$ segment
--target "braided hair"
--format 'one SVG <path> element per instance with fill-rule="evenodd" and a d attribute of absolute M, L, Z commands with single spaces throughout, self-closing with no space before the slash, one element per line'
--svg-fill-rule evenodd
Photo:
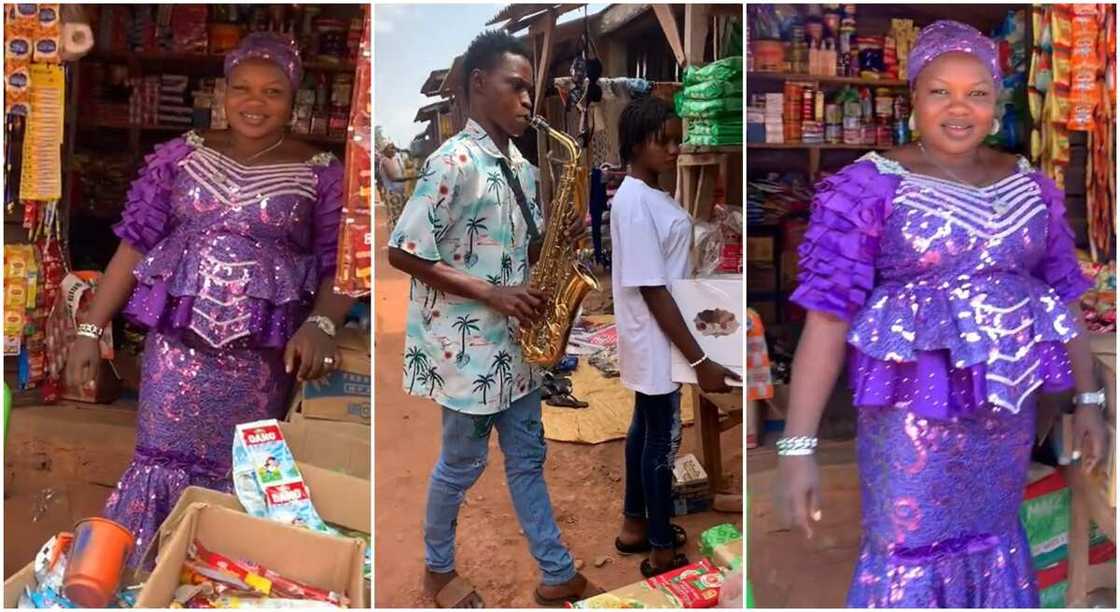
<path fill-rule="evenodd" d="M 652 138 L 658 138 L 662 135 L 665 124 L 676 116 L 673 106 L 657 97 L 651 96 L 645 96 L 632 100 L 622 111 L 619 121 L 618 133 L 620 146 L 619 153 L 624 166 L 632 161 L 635 148 L 647 142 Z"/>

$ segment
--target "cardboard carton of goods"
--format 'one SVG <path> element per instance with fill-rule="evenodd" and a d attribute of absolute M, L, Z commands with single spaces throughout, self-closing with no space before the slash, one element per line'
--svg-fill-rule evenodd
<path fill-rule="evenodd" d="M 700 346 L 711 359 L 734 371 L 742 377 L 744 373 L 746 334 L 746 311 L 743 294 L 743 277 L 739 275 L 718 275 L 704 278 L 676 280 L 671 283 L 670 290 L 687 325 Z M 674 382 L 695 384 L 697 380 L 693 369 L 683 355 L 674 347 L 672 351 L 671 373 Z"/>
<path fill-rule="evenodd" d="M 339 367 L 320 380 L 303 383 L 300 411 L 305 418 L 347 422 L 370 425 L 372 368 L 371 364 L 369 334 L 352 328 L 341 328 L 337 338 L 341 356 Z"/>
<path fill-rule="evenodd" d="M 232 509 L 203 503 L 189 506 L 168 542 L 161 547 L 155 568 L 138 596 L 136 608 L 164 608 L 169 605 L 181 583 L 184 564 L 192 550 L 199 547 L 228 558 L 257 564 L 290 580 L 327 592 L 340 594 L 348 600 L 350 607 L 359 608 L 365 607 L 363 572 L 363 545 L 360 541 L 335 537 L 256 518 Z"/>
<path fill-rule="evenodd" d="M 708 559 L 703 560 L 664 574 L 583 600 L 571 605 L 574 608 L 707 608 L 716 606 L 723 581 L 723 574 Z"/>
<path fill-rule="evenodd" d="M 371 470 L 370 460 L 371 452 L 371 430 L 368 426 L 350 423 L 303 418 L 299 412 L 288 415 L 293 421 L 280 423 L 280 427 L 291 451 L 297 458 L 302 471 L 307 464 L 365 480 L 368 489 Z"/>

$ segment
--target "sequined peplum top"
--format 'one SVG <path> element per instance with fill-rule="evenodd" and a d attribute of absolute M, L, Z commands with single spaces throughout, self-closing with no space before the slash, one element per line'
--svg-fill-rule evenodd
<path fill-rule="evenodd" d="M 1072 373 L 1064 343 L 1076 336 L 1073 315 L 1066 304 L 1077 299 L 1091 284 L 1080 272 L 1070 227 L 1065 220 L 1064 196 L 1054 183 L 1021 160 L 1016 173 L 982 189 L 909 172 L 899 164 L 873 152 L 818 184 L 808 231 L 800 248 L 799 287 L 790 299 L 807 309 L 828 312 L 849 322 L 849 377 L 857 406 L 905 405 L 916 413 L 933 418 L 963 417 L 983 406 L 1018 413 L 1026 398 L 1039 387 L 1052 392 L 1071 387 Z"/>
<path fill-rule="evenodd" d="M 342 166 L 331 154 L 321 154 L 306 162 L 245 166 L 205 145 L 200 136 L 192 132 L 156 147 L 130 189 L 122 221 L 114 227 L 115 234 L 145 255 L 134 271 L 137 284 L 124 312 L 134 323 L 166 333 L 190 332 L 215 349 L 232 345 L 262 348 L 282 348 L 304 319 L 320 283 L 334 274 L 341 205 Z"/>

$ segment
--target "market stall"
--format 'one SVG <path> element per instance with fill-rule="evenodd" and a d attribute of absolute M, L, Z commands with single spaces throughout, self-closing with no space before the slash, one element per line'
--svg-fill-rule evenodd
<path fill-rule="evenodd" d="M 815 184 L 868 153 L 913 142 L 906 58 L 920 28 L 941 19 L 962 20 L 994 38 L 1004 79 L 997 103 L 999 124 L 985 144 L 1023 156 L 1064 189 L 1067 219 L 1075 231 L 1081 270 L 1096 283 L 1081 300 L 1100 369 L 1114 359 L 1115 320 L 1115 11 L 1108 5 L 971 5 L 966 8 L 937 5 L 748 5 L 747 134 L 747 253 L 748 307 L 759 314 L 760 341 L 751 347 L 752 363 L 764 368 L 752 419 L 759 447 L 750 451 L 751 491 L 769 478 L 774 467 L 773 440 L 780 435 L 787 409 L 790 364 L 806 313 L 788 299 L 797 287 L 798 248 L 804 240 Z M 824 494 L 835 502 L 856 499 L 858 491 L 848 489 L 854 468 L 855 411 L 842 374 L 821 422 L 822 469 L 835 472 L 834 489 Z M 1078 543 L 1077 561 L 1069 560 L 1069 604 L 1084 603 L 1089 508 L 1108 500 L 1111 510 L 1097 512 L 1101 516 L 1115 514 L 1115 470 L 1111 462 L 1089 478 L 1071 477 L 1073 520 L 1062 532 Z M 790 576 L 767 584 L 755 576 L 759 605 L 810 605 L 787 591 Z M 1066 579 L 1049 570 L 1057 560 L 1035 558 L 1035 566 L 1049 590 L 1050 603 L 1064 599 Z M 1044 401 L 1038 439 L 1047 438 L 1060 406 L 1069 405 L 1069 394 Z M 856 529 L 851 513 L 839 512 L 831 529 Z M 1063 461 L 1040 452 L 1036 458 L 1052 465 Z M 1115 555 L 1095 556 L 1094 565 Z M 843 600 L 830 593 L 831 606 Z M 766 502 L 758 512 L 773 510 Z M 1114 381 L 1114 371 L 1101 380 Z"/>
<path fill-rule="evenodd" d="M 5 607 L 133 606 L 164 607 L 174 602 L 226 606 L 266 597 L 362 607 L 369 598 L 370 526 L 369 498 L 370 392 L 369 294 L 371 285 L 370 150 L 370 8 L 357 5 L 5 5 L 5 143 L 5 385 L 13 390 L 15 403 L 5 456 Z M 121 218 L 129 186 L 154 146 L 193 129 L 199 133 L 226 128 L 223 59 L 250 32 L 270 32 L 295 42 L 304 67 L 287 133 L 343 160 L 335 293 L 359 298 L 337 335 L 341 364 L 324 379 L 298 386 L 286 419 L 241 424 L 234 433 L 232 494 L 188 488 L 157 539 L 134 542 L 134 533 L 99 516 L 131 458 L 137 437 L 136 396 L 144 331 L 117 318 L 100 338 L 104 368 L 93 385 L 70 389 L 60 380 L 78 316 L 89 304 L 118 241 L 110 226 Z M 121 566 L 128 553 L 141 553 L 144 561 L 134 572 Z M 184 566 L 196 570 L 190 589 L 181 584 Z M 252 536 L 276 542 L 276 548 L 256 548 Z"/>

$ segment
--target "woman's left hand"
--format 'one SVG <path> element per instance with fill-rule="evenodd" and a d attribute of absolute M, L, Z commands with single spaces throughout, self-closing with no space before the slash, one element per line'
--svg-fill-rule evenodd
<path fill-rule="evenodd" d="M 1076 410 L 1074 417 L 1074 452 L 1079 452 L 1084 469 L 1090 473 L 1105 456 L 1107 449 L 1107 436 L 1105 423 L 1100 409 L 1096 406 L 1079 406 Z"/>
<path fill-rule="evenodd" d="M 304 324 L 288 342 L 284 355 L 285 371 L 290 374 L 295 372 L 299 381 L 317 380 L 336 368 L 340 364 L 341 356 L 334 338 L 329 336 L 314 324 Z"/>

